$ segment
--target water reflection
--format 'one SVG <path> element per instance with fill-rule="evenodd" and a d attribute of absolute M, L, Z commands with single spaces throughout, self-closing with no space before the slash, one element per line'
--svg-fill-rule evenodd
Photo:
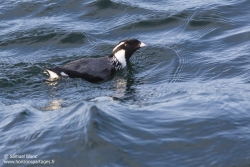
<path fill-rule="evenodd" d="M 114 97 L 120 98 L 124 97 L 126 92 L 127 86 L 127 80 L 122 78 L 118 78 L 115 82 L 115 88 Z"/>
<path fill-rule="evenodd" d="M 64 100 L 60 99 L 58 100 L 53 100 L 47 105 L 49 106 L 46 106 L 42 109 L 46 111 L 51 111 L 61 109 L 62 107 L 62 103 L 63 105 Z"/>

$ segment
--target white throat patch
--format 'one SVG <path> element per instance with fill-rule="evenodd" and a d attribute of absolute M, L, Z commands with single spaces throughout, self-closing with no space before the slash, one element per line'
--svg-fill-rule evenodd
<path fill-rule="evenodd" d="M 113 52 L 120 46 L 124 44 L 126 42 L 122 42 L 116 46 L 113 50 Z"/>
<path fill-rule="evenodd" d="M 125 50 L 122 49 L 120 50 L 114 54 L 114 55 L 121 64 L 123 69 L 126 65 Z"/>

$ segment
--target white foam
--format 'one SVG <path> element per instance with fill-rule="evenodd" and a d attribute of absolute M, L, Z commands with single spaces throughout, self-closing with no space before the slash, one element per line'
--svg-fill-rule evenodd
<path fill-rule="evenodd" d="M 125 51 L 126 50 L 122 49 L 120 50 L 114 54 L 118 61 L 121 63 L 122 67 L 122 68 L 126 67 L 126 60 L 125 55 Z"/>

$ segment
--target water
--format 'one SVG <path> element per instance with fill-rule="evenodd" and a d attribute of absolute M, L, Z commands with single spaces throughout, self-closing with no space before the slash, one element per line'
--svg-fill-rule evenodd
<path fill-rule="evenodd" d="M 102 166 L 143 166 L 207 166 L 250 167 L 250 86 L 250 22 L 249 0 L 223 0 L 165 1 L 161 0 L 155 1 L 91 0 L 40 0 L 36 1 L 26 0 L 9 0 L 0 2 L 0 150 L 0 166 L 83 166 L 87 167 Z M 108 81 L 95 84 L 79 79 L 62 79 L 57 82 L 48 84 L 40 81 L 48 77 L 43 72 L 45 68 L 63 64 L 84 57 L 97 57 L 108 55 L 119 41 L 128 38 L 136 38 L 148 45 L 134 54 L 128 67 L 117 74 Z M 13 155 L 36 155 L 34 159 L 13 157 Z M 32 162 L 37 165 L 28 164 Z"/>

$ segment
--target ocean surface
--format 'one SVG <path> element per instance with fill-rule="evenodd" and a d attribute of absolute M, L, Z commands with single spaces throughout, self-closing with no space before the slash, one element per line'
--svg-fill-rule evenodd
<path fill-rule="evenodd" d="M 250 19 L 250 0 L 150 0 L 146 1 L 118 0 L 0 0 L 0 166 L 7 167 L 25 166 L 88 167 L 250 167 Z M 129 65 L 105 82 L 91 83 L 81 79 L 63 78 L 56 82 L 48 83 L 42 81 L 48 77 L 44 72 L 45 68 L 65 64 L 71 61 L 86 57 L 99 57 L 109 55 L 118 42 L 130 38 L 136 38 L 148 45 L 138 51 L 131 57 Z"/>

